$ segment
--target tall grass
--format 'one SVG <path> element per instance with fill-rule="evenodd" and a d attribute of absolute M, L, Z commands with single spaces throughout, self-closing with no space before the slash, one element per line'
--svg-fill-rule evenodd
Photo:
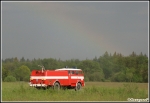
<path fill-rule="evenodd" d="M 85 87 L 80 90 L 81 91 L 76 91 L 72 89 L 68 90 L 62 90 L 56 91 L 50 88 L 50 89 L 43 90 L 45 89 L 37 89 L 29 86 L 27 82 L 12 82 L 14 83 L 3 82 L 2 85 L 2 101 L 127 101 L 127 98 L 131 98 L 144 99 L 148 98 L 148 84 L 146 83 L 112 83 L 110 86 L 110 83 L 104 82 L 87 82 Z"/>

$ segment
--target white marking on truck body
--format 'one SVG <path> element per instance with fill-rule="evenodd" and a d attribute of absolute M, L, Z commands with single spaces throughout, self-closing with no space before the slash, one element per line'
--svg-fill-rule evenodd
<path fill-rule="evenodd" d="M 32 76 L 29 78 L 34 79 L 68 79 L 68 76 Z M 82 76 L 71 76 L 71 79 L 79 79 L 83 80 L 85 78 Z"/>
<path fill-rule="evenodd" d="M 83 80 L 85 78 L 82 76 L 71 76 L 71 79 L 79 79 Z"/>
<path fill-rule="evenodd" d="M 29 78 L 34 79 L 68 79 L 68 76 L 32 76 Z"/>
<path fill-rule="evenodd" d="M 46 87 L 48 85 L 44 84 L 30 84 L 32 83 L 28 84 L 32 87 Z"/>
<path fill-rule="evenodd" d="M 55 69 L 55 71 L 66 70 L 77 70 L 77 71 L 82 69 L 69 68 L 62 68 L 60 69 Z"/>

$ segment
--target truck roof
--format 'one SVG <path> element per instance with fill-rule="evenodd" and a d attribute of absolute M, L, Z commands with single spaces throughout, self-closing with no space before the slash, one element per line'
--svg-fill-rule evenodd
<path fill-rule="evenodd" d="M 80 70 L 82 69 L 70 68 L 62 68 L 60 69 L 55 69 L 55 71 L 64 70 Z"/>

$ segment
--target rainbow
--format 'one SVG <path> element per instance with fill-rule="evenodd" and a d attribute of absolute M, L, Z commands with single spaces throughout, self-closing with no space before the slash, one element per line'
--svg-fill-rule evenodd
<path fill-rule="evenodd" d="M 54 9 L 52 8 L 56 6 L 54 5 L 56 4 L 50 5 L 46 3 L 38 3 L 30 2 L 28 6 L 27 10 L 32 11 L 34 15 L 38 16 L 38 18 L 42 18 L 41 19 L 46 21 L 47 22 L 51 22 L 58 26 L 58 30 L 60 29 L 67 30 L 65 31 L 69 30 L 72 34 L 68 34 L 74 37 L 75 38 L 79 38 L 77 39 L 85 42 L 85 44 L 93 45 L 92 46 L 96 47 L 99 51 L 100 52 L 105 53 L 103 52 L 108 51 L 110 54 L 110 51 L 112 51 L 111 53 L 113 53 L 118 50 L 117 49 L 116 46 L 114 49 L 114 46 L 105 38 L 105 34 L 97 33 L 91 31 L 89 26 L 84 24 L 80 22 L 75 18 L 73 18 L 69 17 L 62 13 L 54 13 L 50 12 L 48 13 L 43 11 Z M 61 8 L 66 9 L 65 5 L 62 2 L 61 7 Z M 24 6 L 26 6 L 25 4 Z"/>

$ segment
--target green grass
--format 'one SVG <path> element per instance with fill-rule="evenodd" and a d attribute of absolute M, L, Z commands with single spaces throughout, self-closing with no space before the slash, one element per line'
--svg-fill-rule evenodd
<path fill-rule="evenodd" d="M 39 89 L 34 88 L 29 86 L 27 82 L 15 82 L 11 83 L 7 82 L 2 82 L 2 101 L 127 101 L 127 98 L 144 99 L 148 98 L 148 83 L 126 83 L 108 82 L 88 82 L 84 83 L 86 84 L 84 88 L 81 89 L 83 90 L 78 91 L 73 90 L 75 89 L 67 90 L 62 90 L 56 91 L 52 89 L 42 90 L 44 89 L 37 90 Z"/>

